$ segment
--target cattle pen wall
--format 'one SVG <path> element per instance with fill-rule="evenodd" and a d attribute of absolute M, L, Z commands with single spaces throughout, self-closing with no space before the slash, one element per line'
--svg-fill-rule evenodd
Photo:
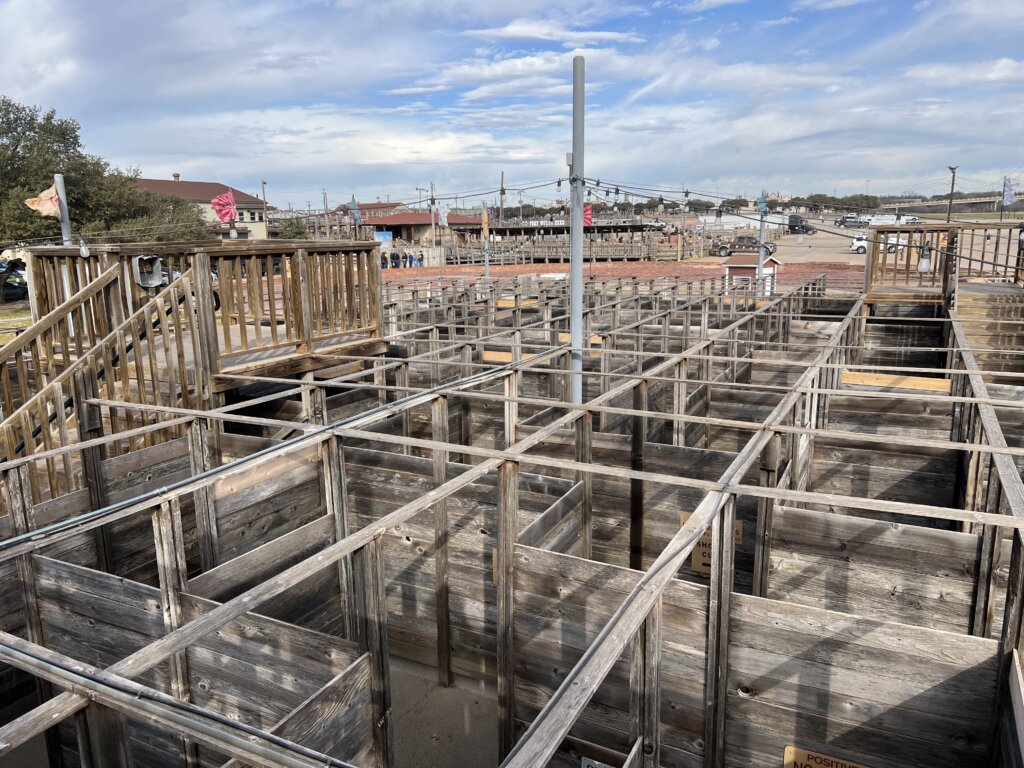
<path fill-rule="evenodd" d="M 584 403 L 569 404 L 568 285 L 554 278 L 436 279 L 382 286 L 372 244 L 293 243 L 263 250 L 188 244 L 164 254 L 181 262 L 180 277 L 144 295 L 125 294 L 123 262 L 145 247 L 110 248 L 102 264 L 84 269 L 80 300 L 61 296 L 7 363 L 7 375 L 43 388 L 27 400 L 12 388 L 0 426 L 7 452 L 0 466 L 0 766 L 35 746 L 53 766 L 413 766 L 418 759 L 394 745 L 409 723 L 393 704 L 394 687 L 406 664 L 427 671 L 439 690 L 474 680 L 493 689 L 497 718 L 470 726 L 491 734 L 496 762 L 506 766 L 774 766 L 826 760 L 867 768 L 1020 764 L 1020 667 L 1024 452 L 1016 374 L 981 319 L 966 313 L 970 288 L 953 288 L 957 301 L 907 309 L 890 296 L 830 294 L 825 277 L 799 284 L 729 286 L 723 279 L 589 279 L 585 290 Z M 112 303 L 122 307 L 101 325 L 87 325 Z M 1002 354 L 996 375 L 977 356 Z M 96 326 L 76 349 L 71 333 Z"/>

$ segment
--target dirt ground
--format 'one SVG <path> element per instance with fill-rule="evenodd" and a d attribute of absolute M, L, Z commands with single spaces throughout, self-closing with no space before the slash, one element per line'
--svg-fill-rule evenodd
<path fill-rule="evenodd" d="M 795 285 L 822 274 L 826 274 L 829 291 L 858 292 L 862 291 L 865 256 L 850 251 L 849 247 L 855 231 L 851 230 L 849 236 L 823 232 L 808 236 L 786 235 L 779 239 L 776 256 L 783 263 L 779 275 L 781 288 Z M 689 280 L 724 274 L 723 258 L 715 256 L 681 261 L 627 262 L 587 262 L 584 267 L 585 274 L 601 278 L 674 276 Z M 443 268 L 386 269 L 381 273 L 385 282 L 410 282 L 441 277 L 479 277 L 483 275 L 483 267 L 479 265 Z M 495 277 L 525 274 L 564 274 L 568 272 L 568 263 L 561 264 L 501 265 L 492 267 L 491 274 Z"/>

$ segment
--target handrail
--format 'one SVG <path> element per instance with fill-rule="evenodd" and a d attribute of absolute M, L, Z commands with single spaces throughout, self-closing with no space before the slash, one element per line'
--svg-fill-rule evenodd
<path fill-rule="evenodd" d="M 148 394 L 156 405 L 164 398 L 177 404 L 189 404 L 189 382 L 183 359 L 183 336 L 190 334 L 193 324 L 190 296 L 192 274 L 190 269 L 134 312 L 0 423 L 0 446 L 9 458 L 25 453 L 33 453 L 39 444 L 49 448 L 55 442 L 66 443 L 69 439 L 67 411 L 74 407 L 75 401 L 69 394 L 75 387 L 75 376 L 86 375 L 91 386 L 97 389 L 101 386 L 112 395 L 118 383 L 124 388 L 136 387 L 138 396 L 145 402 Z M 49 494 L 52 498 L 59 494 L 60 482 L 55 458 L 43 459 Z M 70 491 L 74 488 L 76 476 L 68 456 L 63 459 L 64 481 Z M 35 468 L 29 465 L 33 499 L 42 500 L 44 496 Z M 157 335 L 164 344 L 163 354 L 166 376 L 160 374 L 157 365 Z M 165 319 L 169 319 L 174 328 L 173 355 L 168 347 L 171 343 Z M 149 433 L 142 439 L 148 444 L 160 441 L 158 435 Z M 134 428 L 134 416 L 124 413 L 123 418 L 129 428 Z M 162 385 L 167 385 L 170 391 L 166 398 L 160 395 Z M 117 443 L 111 443 L 111 449 L 117 451 Z M 179 310 L 182 304 L 186 305 L 184 313 Z M 177 389 L 181 399 L 175 399 Z M 111 421 L 117 417 L 111 412 Z"/>
<path fill-rule="evenodd" d="M 0 360 L 4 366 L 0 370 L 0 388 L 3 400 L 4 418 L 8 417 L 25 402 L 25 394 L 39 389 L 58 375 L 55 359 L 60 356 L 63 368 L 72 364 L 71 347 L 76 346 L 79 356 L 82 352 L 82 332 L 88 336 L 87 341 L 95 343 L 97 335 L 102 337 L 112 314 L 111 302 L 102 302 L 100 306 L 93 306 L 94 300 L 106 296 L 108 286 L 118 281 L 120 269 L 113 265 L 79 292 L 65 301 L 0 348 Z M 16 402 L 14 389 L 11 379 L 12 373 L 17 379 L 17 392 L 20 402 Z M 55 351 L 59 341 L 59 355 Z M 33 362 L 30 370 L 27 360 Z"/>

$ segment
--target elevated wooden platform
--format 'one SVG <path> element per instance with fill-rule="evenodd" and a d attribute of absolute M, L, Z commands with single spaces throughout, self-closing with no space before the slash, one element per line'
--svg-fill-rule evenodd
<path fill-rule="evenodd" d="M 976 345 L 992 304 L 1015 307 L 1017 287 L 964 283 L 925 311 L 870 311 L 868 297 L 832 298 L 822 277 L 785 293 L 674 279 L 587 281 L 583 373 L 569 368 L 567 285 L 562 280 L 444 280 L 367 294 L 377 262 L 346 279 L 345 256 L 280 247 L 288 286 L 276 279 L 270 252 L 226 255 L 216 270 L 197 249 L 181 276 L 113 322 L 2 423 L 9 452 L 0 468 L 0 687 L 0 757 L 44 734 L 51 764 L 63 766 L 412 766 L 392 748 L 403 721 L 392 705 L 392 658 L 425 664 L 443 688 L 459 677 L 495 684 L 497 721 L 469 725 L 490 729 L 502 766 L 656 766 L 885 765 L 913 768 L 1013 765 L 1020 748 L 1017 651 L 1024 607 L 1024 398 L 1014 371 L 992 370 Z M 91 321 L 65 311 L 47 324 L 55 337 Z M 581 376 L 583 403 L 565 400 L 575 375 Z M 234 281 L 212 301 L 212 275 Z M 274 370 L 229 367 L 224 361 L 275 364 Z"/>

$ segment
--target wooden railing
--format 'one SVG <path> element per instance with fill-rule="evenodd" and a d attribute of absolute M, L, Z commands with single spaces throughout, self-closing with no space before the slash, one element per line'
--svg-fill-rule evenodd
<path fill-rule="evenodd" d="M 226 364 L 232 356 L 270 351 L 307 353 L 331 348 L 353 337 L 379 335 L 379 266 L 372 246 L 368 242 L 363 250 L 332 249 L 328 244 L 313 249 L 261 250 L 255 253 L 235 252 L 213 249 L 196 264 L 205 263 L 208 255 L 214 289 L 219 295 L 219 306 L 214 308 L 220 359 Z"/>
<path fill-rule="evenodd" d="M 79 292 L 55 308 L 0 349 L 0 394 L 3 418 L 10 416 L 34 393 L 40 390 L 111 332 L 113 328 L 128 312 L 119 269 L 114 265 L 106 270 Z"/>
<path fill-rule="evenodd" d="M 865 290 L 891 287 L 943 289 L 950 280 L 978 278 L 1017 282 L 1022 281 L 1022 262 L 1024 258 L 1019 223 L 953 223 L 921 225 L 910 227 L 875 227 L 870 230 L 871 249 L 866 268 Z M 921 263 L 927 252 L 928 263 Z"/>
<path fill-rule="evenodd" d="M 86 412 L 81 403 L 94 397 L 155 405 L 193 407 L 194 391 L 188 356 L 199 352 L 194 340 L 195 320 L 190 271 L 148 301 L 76 359 L 0 423 L 0 444 L 7 460 L 45 453 L 27 466 L 33 499 L 38 502 L 84 488 L 81 470 L 68 453 L 53 455 L 46 453 L 76 440 L 83 441 L 111 432 L 129 432 L 159 421 L 157 416 L 141 417 L 131 410 L 112 407 Z M 180 436 L 180 428 L 140 432 L 106 445 L 108 457 Z"/>

